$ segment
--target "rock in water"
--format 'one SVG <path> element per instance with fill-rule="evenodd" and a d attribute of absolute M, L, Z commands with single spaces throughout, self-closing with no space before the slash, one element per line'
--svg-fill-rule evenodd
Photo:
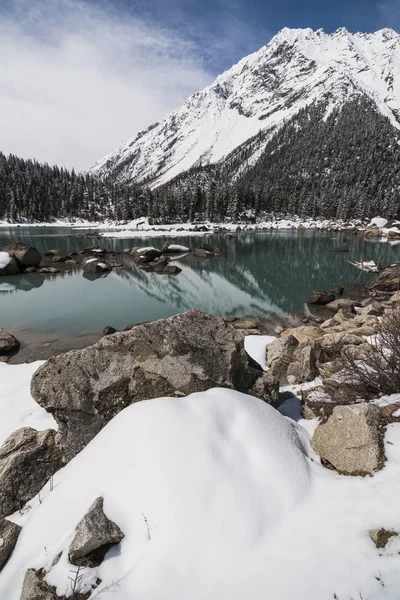
<path fill-rule="evenodd" d="M 0 572 L 4 566 L 11 555 L 17 542 L 19 535 L 21 531 L 21 527 L 3 518 L 0 522 Z"/>
<path fill-rule="evenodd" d="M 380 469 L 383 452 L 380 425 L 379 407 L 371 404 L 350 405 L 336 406 L 326 423 L 318 426 L 312 439 L 312 446 L 317 453 L 340 473 L 348 475 L 371 475 Z"/>
<path fill-rule="evenodd" d="M 41 261 L 41 254 L 36 248 L 28 246 L 21 242 L 13 242 L 15 243 L 10 243 L 4 246 L 3 250 L 13 256 L 17 262 L 19 264 L 24 267 L 38 266 Z"/>
<path fill-rule="evenodd" d="M 100 565 L 103 560 L 106 553 L 113 545 L 117 544 L 123 539 L 124 535 L 116 524 L 107 518 L 103 510 L 103 498 L 101 497 L 96 499 L 87 513 L 77 526 L 75 534 L 69 549 L 69 560 L 73 565 L 88 567 L 96 567 Z"/>
<path fill-rule="evenodd" d="M 0 328 L 0 356 L 11 352 L 18 349 L 21 343 L 11 334 L 4 330 L 5 329 Z"/>
<path fill-rule="evenodd" d="M 102 273 L 110 271 L 111 269 L 110 265 L 106 261 L 102 259 L 92 258 L 88 258 L 82 262 L 81 266 L 84 273 L 91 273 L 93 274 L 98 273 Z"/>
<path fill-rule="evenodd" d="M 308 300 L 307 299 L 307 304 L 325 305 L 330 303 L 334 301 L 335 300 L 335 296 L 333 293 L 320 290 L 315 290 L 312 294 Z"/>
<path fill-rule="evenodd" d="M 174 240 L 170 240 L 164 243 L 162 250 L 162 253 L 185 253 L 190 252 L 190 248 L 186 245 Z"/>
<path fill-rule="evenodd" d="M 242 339 L 242 335 L 221 318 L 196 311 L 192 311 L 166 319 L 137 325 L 130 330 L 105 337 L 91 347 L 50 358 L 32 377 L 31 391 L 34 398 L 40 405 L 53 414 L 59 425 L 58 438 L 67 461 L 77 454 L 116 414 L 134 402 L 165 396 L 185 395 L 215 387 L 225 387 L 248 393 L 262 372 L 250 367 Z"/>
<path fill-rule="evenodd" d="M 55 442 L 56 431 L 48 430 L 39 432 L 30 428 L 22 428 L 10 435 L 0 448 L 0 518 L 5 517 L 22 508 L 26 502 L 36 495 L 50 478 L 62 465 L 61 454 Z"/>

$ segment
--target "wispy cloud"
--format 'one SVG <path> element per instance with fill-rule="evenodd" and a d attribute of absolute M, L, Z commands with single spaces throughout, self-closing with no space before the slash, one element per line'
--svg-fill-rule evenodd
<path fill-rule="evenodd" d="M 172 30 L 149 24 L 147 20 L 127 15 L 122 19 L 118 13 L 91 5 L 79 0 L 13 0 L 7 10 L 3 5 L 0 22 L 0 150 L 80 169 L 85 169 L 121 142 L 177 106 L 192 92 L 203 87 L 213 79 L 213 72 L 203 66 L 193 40 Z"/>

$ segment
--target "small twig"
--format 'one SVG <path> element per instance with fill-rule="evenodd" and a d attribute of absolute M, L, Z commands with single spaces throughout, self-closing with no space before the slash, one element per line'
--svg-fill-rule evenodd
<path fill-rule="evenodd" d="M 148 541 L 149 540 L 151 539 L 150 530 L 147 518 L 146 517 L 142 511 L 142 515 L 146 525 L 148 537 Z"/>

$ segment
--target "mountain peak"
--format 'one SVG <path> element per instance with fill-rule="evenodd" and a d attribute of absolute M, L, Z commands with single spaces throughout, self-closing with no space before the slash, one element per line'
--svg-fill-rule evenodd
<path fill-rule="evenodd" d="M 330 34 L 321 29 L 293 29 L 285 27 L 265 46 L 222 74 L 208 87 L 190 97 L 183 106 L 137 136 L 127 141 L 93 167 L 92 172 L 101 176 L 113 175 L 120 181 L 148 181 L 154 186 L 160 185 L 195 166 L 220 163 L 234 151 L 260 133 L 266 137 L 271 136 L 286 122 L 312 103 L 326 105 L 327 114 L 357 97 L 364 96 L 374 103 L 378 112 L 387 117 L 396 128 L 400 128 L 400 74 L 397 66 L 400 62 L 400 44 L 395 42 L 400 36 L 393 29 L 383 29 L 374 33 L 351 33 L 343 27 Z"/>

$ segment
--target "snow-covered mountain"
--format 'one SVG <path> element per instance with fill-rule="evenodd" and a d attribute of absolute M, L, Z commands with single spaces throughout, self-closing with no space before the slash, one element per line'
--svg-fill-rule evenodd
<path fill-rule="evenodd" d="M 119 181 L 149 182 L 155 188 L 194 166 L 222 163 L 227 156 L 261 131 L 263 143 L 246 154 L 246 163 L 254 163 L 275 131 L 303 108 L 314 102 L 322 102 L 326 107 L 325 115 L 357 97 L 365 96 L 372 100 L 381 114 L 389 118 L 394 127 L 400 130 L 400 35 L 391 29 L 384 29 L 374 33 L 349 33 L 344 27 L 329 35 L 322 30 L 285 28 L 257 52 L 247 57 L 218 77 L 212 85 L 190 97 L 183 106 L 125 143 L 93 166 L 91 172 L 102 177 L 112 175 Z"/>

